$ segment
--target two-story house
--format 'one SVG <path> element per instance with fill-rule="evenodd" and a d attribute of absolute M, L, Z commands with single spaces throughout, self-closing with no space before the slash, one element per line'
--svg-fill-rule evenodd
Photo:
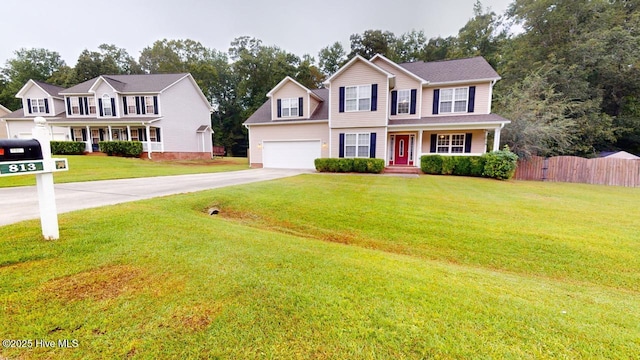
<path fill-rule="evenodd" d="M 510 121 L 491 113 L 492 88 L 500 77 L 483 57 L 434 62 L 395 63 L 378 54 L 369 60 L 357 55 L 325 81 L 323 89 L 308 89 L 288 76 L 267 94 L 268 99 L 244 124 L 249 132 L 249 154 L 251 167 L 294 168 L 314 168 L 314 158 L 364 157 L 384 159 L 387 166 L 400 166 L 419 167 L 420 156 L 425 154 L 458 155 L 480 155 L 486 152 L 489 132 L 494 134 L 492 148 L 497 151 L 500 140 L 500 130 Z"/>
<path fill-rule="evenodd" d="M 0 105 L 0 139 L 5 139 L 8 137 L 7 132 L 6 123 L 2 117 L 10 113 L 12 112 L 1 104 Z"/>
<path fill-rule="evenodd" d="M 156 159 L 195 158 L 212 158 L 212 131 L 210 125 L 210 115 L 212 107 L 189 73 L 176 74 L 118 75 L 103 75 L 66 89 L 40 82 L 31 80 L 15 96 L 23 100 L 23 108 L 4 117 L 9 138 L 30 138 L 34 117 L 41 116 L 46 119 L 54 140 L 63 141 L 67 140 L 84 142 L 86 152 L 97 152 L 99 141 L 141 141 L 143 146 L 143 156 Z"/>

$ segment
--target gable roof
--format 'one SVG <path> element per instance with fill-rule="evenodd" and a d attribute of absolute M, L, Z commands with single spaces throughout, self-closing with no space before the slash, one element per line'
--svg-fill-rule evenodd
<path fill-rule="evenodd" d="M 306 87 L 294 79 L 289 76 L 286 76 L 283 80 L 278 83 L 272 90 L 268 92 L 266 96 L 270 98 L 277 90 L 283 86 L 288 82 L 292 82 L 293 83 L 315 98 L 320 101 L 322 101 L 322 98 L 319 98 L 316 94 Z"/>
<path fill-rule="evenodd" d="M 321 100 L 316 108 L 309 118 L 299 119 L 287 119 L 279 120 L 281 119 L 271 120 L 272 113 L 271 108 L 272 101 L 269 99 L 259 108 L 243 123 L 244 125 L 261 124 L 280 124 L 290 122 L 296 122 L 315 121 L 328 120 L 328 107 L 327 100 L 329 96 L 329 90 L 325 88 L 317 89 L 310 90 L 313 94 L 313 95 Z"/>
<path fill-rule="evenodd" d="M 390 60 L 384 56 L 380 54 L 376 54 L 370 61 L 375 63 L 375 60 L 379 59 L 385 62 L 394 68 L 411 77 L 419 81 L 423 84 L 428 83 L 428 81 L 422 78 L 410 71 L 404 68 L 398 64 Z"/>
<path fill-rule="evenodd" d="M 354 57 L 339 69 L 327 79 L 324 82 L 324 84 L 329 84 L 335 78 L 341 74 L 347 69 L 352 66 L 355 62 L 360 61 L 379 72 L 385 75 L 389 79 L 395 78 L 395 76 L 366 59 L 359 55 L 357 55 Z"/>
<path fill-rule="evenodd" d="M 28 91 L 32 86 L 36 86 L 49 95 L 53 97 L 60 97 L 60 92 L 65 88 L 54 85 L 49 84 L 36 80 L 30 79 L 18 92 L 15 97 L 21 98 L 27 90 Z"/>
<path fill-rule="evenodd" d="M 10 110 L 1 104 L 0 105 L 0 110 L 6 112 L 7 114 L 12 112 L 10 111 L 12 110 Z"/>
<path fill-rule="evenodd" d="M 436 84 L 487 80 L 499 80 L 500 76 L 483 57 L 480 56 L 471 58 L 450 60 L 431 62 L 420 62 L 402 63 L 398 65 L 432 84 Z"/>
<path fill-rule="evenodd" d="M 175 74 L 151 74 L 129 75 L 103 75 L 89 80 L 69 88 L 60 93 L 64 95 L 79 94 L 86 94 L 90 93 L 93 87 L 98 83 L 105 82 L 117 92 L 124 93 L 141 93 L 145 92 L 154 93 L 158 93 L 164 90 L 190 74 L 186 73 L 177 73 Z"/>

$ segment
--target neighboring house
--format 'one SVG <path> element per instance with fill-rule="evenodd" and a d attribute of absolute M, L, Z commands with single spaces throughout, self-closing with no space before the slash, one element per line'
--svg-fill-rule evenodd
<path fill-rule="evenodd" d="M 640 157 L 625 151 L 618 151 L 616 152 L 606 152 L 600 153 L 599 157 L 610 158 L 622 159 L 633 160 L 639 160 L 640 158 Z"/>
<path fill-rule="evenodd" d="M 212 158 L 212 131 L 210 125 L 211 106 L 191 75 L 187 73 L 177 74 L 121 75 L 103 75 L 67 89 L 32 80 L 26 83 L 15 97 L 22 99 L 23 108 L 3 117 L 7 124 L 8 136 L 14 138 L 30 138 L 35 116 L 44 116 L 51 130 L 53 140 L 68 140 L 85 142 L 87 152 L 99 151 L 98 145 L 99 141 L 140 141 L 143 145 L 144 156 L 156 159 L 195 158 Z"/>
<path fill-rule="evenodd" d="M 501 129 L 511 121 L 491 113 L 492 88 L 500 77 L 483 57 L 435 62 L 420 62 L 396 64 L 383 56 L 377 55 L 370 60 L 356 56 L 325 81 L 323 89 L 308 89 L 288 76 L 267 94 L 268 100 L 244 122 L 249 132 L 249 154 L 251 167 L 292 168 L 314 168 L 314 158 L 366 157 L 384 159 L 387 166 L 401 166 L 420 167 L 420 155 L 430 154 L 453 155 L 480 155 L 486 152 L 488 132 L 494 132 L 493 150 L 498 150 Z"/>
<path fill-rule="evenodd" d="M 10 113 L 11 113 L 11 111 L 2 105 L 0 103 L 0 139 L 4 139 L 8 138 L 6 123 L 2 117 Z"/>

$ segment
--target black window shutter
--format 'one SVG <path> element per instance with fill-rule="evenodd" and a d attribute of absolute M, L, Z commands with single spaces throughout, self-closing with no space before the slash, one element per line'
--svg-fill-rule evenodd
<path fill-rule="evenodd" d="M 395 90 L 391 92 L 391 115 L 396 115 L 397 113 L 397 90 L 396 92 Z"/>
<path fill-rule="evenodd" d="M 84 106 L 85 110 L 85 114 L 88 115 L 89 115 L 88 98 L 86 97 L 81 98 L 83 99 Z"/>
<path fill-rule="evenodd" d="M 471 86 L 469 87 L 468 112 L 473 113 L 474 111 L 475 100 L 475 96 L 476 86 Z"/>
<path fill-rule="evenodd" d="M 83 99 L 82 97 L 78 97 L 78 101 L 79 107 L 80 115 L 84 115 L 85 114 L 84 110 L 84 106 Z"/>
<path fill-rule="evenodd" d="M 340 133 L 339 136 L 339 158 L 344 158 L 344 151 L 345 139 L 345 135 L 344 133 Z"/>
<path fill-rule="evenodd" d="M 45 109 L 45 113 L 49 113 L 49 107 L 48 100 L 46 97 L 44 100 Z"/>
<path fill-rule="evenodd" d="M 437 139 L 437 134 L 431 134 L 430 141 L 430 152 L 432 153 L 436 153 Z"/>
<path fill-rule="evenodd" d="M 123 96 L 123 107 L 124 115 L 128 115 L 127 101 L 127 97 L 125 96 Z"/>
<path fill-rule="evenodd" d="M 145 99 L 144 97 L 140 97 L 140 106 L 141 112 L 142 114 L 146 114 L 146 108 Z"/>
<path fill-rule="evenodd" d="M 158 103 L 158 97 L 156 96 L 153 97 L 154 105 L 154 114 L 159 114 Z"/>
<path fill-rule="evenodd" d="M 157 142 L 161 142 L 161 133 L 160 128 L 155 128 L 156 136 L 156 140 Z"/>
<path fill-rule="evenodd" d="M 75 141 L 74 135 L 74 131 L 73 128 L 70 127 L 69 129 L 70 131 L 70 137 L 71 135 L 70 139 L 73 141 Z"/>
<path fill-rule="evenodd" d="M 103 108 L 102 99 L 100 98 L 98 99 L 99 111 L 99 115 L 102 116 L 103 116 Z"/>
<path fill-rule="evenodd" d="M 136 105 L 136 114 L 141 114 L 140 105 L 140 97 L 138 96 L 135 97 Z"/>
<path fill-rule="evenodd" d="M 104 129 L 99 129 L 99 137 L 100 141 L 104 141 Z"/>
<path fill-rule="evenodd" d="M 376 84 L 372 84 L 371 87 L 371 111 L 377 111 L 377 103 L 378 85 Z"/>
<path fill-rule="evenodd" d="M 86 128 L 82 128 L 82 139 L 83 141 L 87 141 L 87 133 Z"/>
<path fill-rule="evenodd" d="M 340 87 L 339 90 L 339 112 L 341 112 L 341 113 L 345 111 L 345 87 Z"/>
<path fill-rule="evenodd" d="M 277 116 L 279 119 L 282 115 L 281 103 L 281 99 L 277 99 Z"/>
<path fill-rule="evenodd" d="M 432 110 L 432 114 L 438 114 L 439 112 L 439 89 L 434 89 L 433 104 Z"/>
<path fill-rule="evenodd" d="M 117 116 L 116 112 L 115 99 L 116 98 L 111 98 L 111 104 L 112 112 L 112 116 Z"/>
<path fill-rule="evenodd" d="M 411 93 L 410 113 L 411 114 L 416 114 L 417 100 L 417 89 L 413 89 L 412 88 Z"/>
<path fill-rule="evenodd" d="M 466 133 L 465 136 L 465 148 L 464 152 L 466 153 L 470 153 L 471 152 L 472 138 L 472 133 Z"/>
<path fill-rule="evenodd" d="M 299 112 L 299 116 L 303 116 L 303 97 L 299 97 L 298 100 L 298 106 Z"/>
<path fill-rule="evenodd" d="M 376 156 L 376 133 L 371 133 L 370 136 L 370 158 L 375 158 Z"/>
<path fill-rule="evenodd" d="M 70 98 L 68 97 L 66 98 L 67 110 L 67 114 L 69 115 L 73 114 L 71 112 L 71 107 Z"/>
<path fill-rule="evenodd" d="M 146 132 L 145 128 L 140 128 L 138 129 L 139 135 L 139 140 L 142 141 L 146 141 Z"/>
<path fill-rule="evenodd" d="M 27 99 L 27 101 L 28 113 L 31 114 L 32 112 L 31 104 L 31 100 L 29 99 Z"/>

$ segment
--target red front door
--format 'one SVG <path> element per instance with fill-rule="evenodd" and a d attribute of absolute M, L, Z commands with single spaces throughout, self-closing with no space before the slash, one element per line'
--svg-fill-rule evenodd
<path fill-rule="evenodd" d="M 395 138 L 394 161 L 394 165 L 407 165 L 409 156 L 409 135 L 396 135 Z"/>

